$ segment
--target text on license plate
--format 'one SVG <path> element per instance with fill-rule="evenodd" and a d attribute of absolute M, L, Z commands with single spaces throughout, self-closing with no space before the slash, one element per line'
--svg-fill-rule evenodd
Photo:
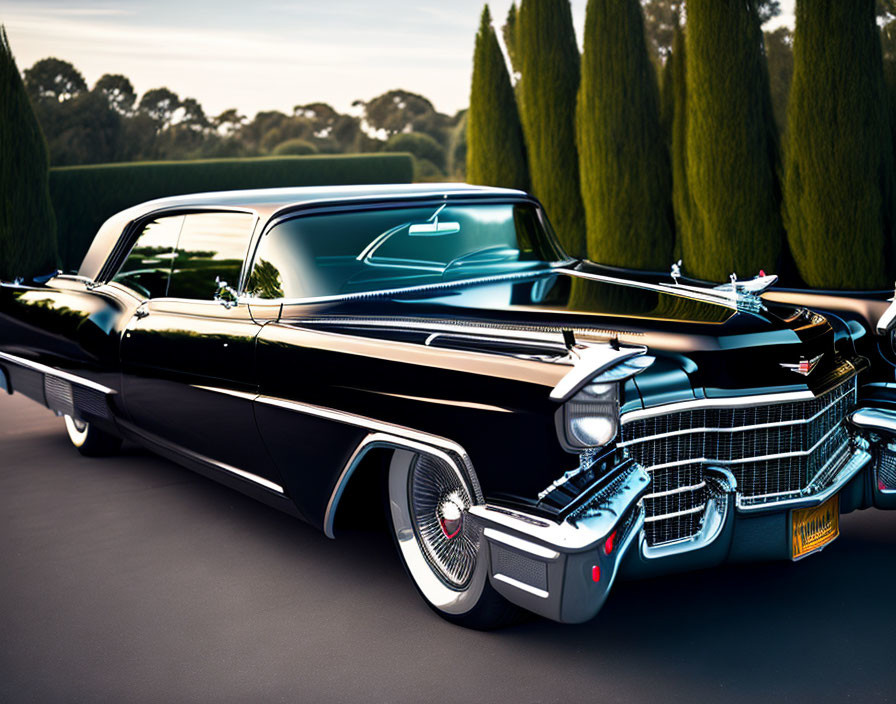
<path fill-rule="evenodd" d="M 823 504 L 812 508 L 793 510 L 792 515 L 792 559 L 797 559 L 822 548 L 838 537 L 839 533 L 839 495 L 836 495 Z"/>

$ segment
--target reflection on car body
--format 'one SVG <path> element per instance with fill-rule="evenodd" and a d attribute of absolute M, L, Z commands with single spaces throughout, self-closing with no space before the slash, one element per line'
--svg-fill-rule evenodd
<path fill-rule="evenodd" d="M 521 192 L 459 185 L 428 185 L 264 190 L 182 196 L 147 203 L 113 216 L 99 231 L 77 274 L 59 274 L 41 284 L 4 284 L 0 290 L 0 382 L 65 416 L 70 439 L 86 454 L 108 454 L 125 437 L 317 526 L 332 538 L 354 504 L 346 495 L 380 482 L 400 556 L 425 601 L 447 619 L 477 627 L 498 626 L 518 607 L 567 623 L 595 616 L 618 575 L 639 576 L 712 566 L 729 560 L 802 558 L 838 537 L 840 514 L 862 508 L 896 508 L 896 396 L 891 305 L 882 294 L 852 295 L 775 290 L 773 276 L 714 285 L 673 276 L 628 272 L 572 259 L 562 251 L 538 202 Z"/>

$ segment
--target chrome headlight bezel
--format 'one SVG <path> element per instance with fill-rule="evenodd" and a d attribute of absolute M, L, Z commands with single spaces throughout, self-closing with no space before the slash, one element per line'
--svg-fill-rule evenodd
<path fill-rule="evenodd" d="M 620 408 L 623 386 L 632 377 L 643 371 L 656 360 L 651 356 L 641 356 L 623 362 L 600 373 L 583 386 L 556 411 L 555 418 L 556 429 L 561 446 L 568 452 L 579 453 L 601 449 L 613 443 L 618 436 L 620 425 Z"/>

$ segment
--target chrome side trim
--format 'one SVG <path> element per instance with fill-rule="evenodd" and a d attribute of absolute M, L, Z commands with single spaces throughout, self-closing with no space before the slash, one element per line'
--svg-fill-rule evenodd
<path fill-rule="evenodd" d="M 862 408 L 851 414 L 849 418 L 852 423 L 860 429 L 867 430 L 885 432 L 891 434 L 896 434 L 896 412 L 887 409 L 867 408 Z"/>
<path fill-rule="evenodd" d="M 87 379 L 54 368 L 43 364 L 13 355 L 0 352 L 0 359 L 38 372 L 56 377 L 77 385 L 108 395 L 117 393 L 115 390 Z"/>
<path fill-rule="evenodd" d="M 484 532 L 484 536 L 491 541 L 503 544 L 546 560 L 555 560 L 560 557 L 559 553 L 539 545 L 496 530 L 492 528 L 485 528 Z"/>
<path fill-rule="evenodd" d="M 548 598 L 549 594 L 548 592 L 526 584 L 503 574 L 494 574 L 493 578 L 540 598 Z"/>
<path fill-rule="evenodd" d="M 121 425 L 131 432 L 145 438 L 151 442 L 161 445 L 190 459 L 210 467 L 238 477 L 280 494 L 285 494 L 283 487 L 269 480 L 252 473 L 215 460 L 154 435 L 126 421 L 118 421 Z"/>
<path fill-rule="evenodd" d="M 259 395 L 254 398 L 257 403 L 273 406 L 335 421 L 398 437 L 457 454 L 463 460 L 467 470 L 471 472 L 470 480 L 473 484 L 474 494 L 478 500 L 482 502 L 482 495 L 477 481 L 472 473 L 472 465 L 466 452 L 460 445 L 446 438 L 415 430 L 405 427 L 346 412 L 294 401 Z"/>

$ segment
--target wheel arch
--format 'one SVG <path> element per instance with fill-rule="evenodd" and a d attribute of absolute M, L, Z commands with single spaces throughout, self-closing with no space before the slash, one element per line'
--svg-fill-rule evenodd
<path fill-rule="evenodd" d="M 422 454 L 428 454 L 447 462 L 470 488 L 471 494 L 479 504 L 484 503 L 484 497 L 476 474 L 466 453 L 458 444 L 431 435 L 432 443 L 429 438 L 417 440 L 380 432 L 370 432 L 358 445 L 347 461 L 331 493 L 325 512 L 323 529 L 326 536 L 335 539 L 335 526 L 339 508 L 350 486 L 354 486 L 369 477 L 370 473 L 383 466 L 382 462 L 391 458 L 395 451 L 406 450 Z"/>

